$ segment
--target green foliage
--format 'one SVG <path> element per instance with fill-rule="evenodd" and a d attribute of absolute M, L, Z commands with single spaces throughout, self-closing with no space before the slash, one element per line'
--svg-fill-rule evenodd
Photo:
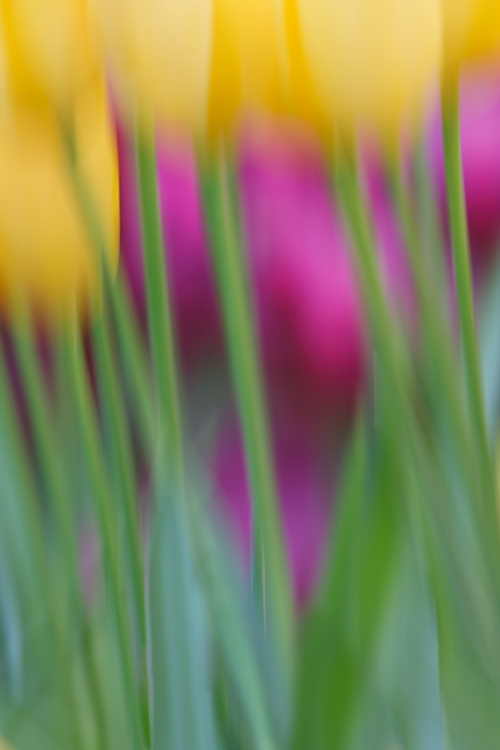
<path fill-rule="evenodd" d="M 442 302 L 424 290 L 428 268 L 415 257 L 422 231 L 413 224 L 402 186 L 394 179 L 396 204 L 413 250 L 422 326 L 420 346 L 407 341 L 390 315 L 378 276 L 369 216 L 351 158 L 337 161 L 335 179 L 336 195 L 349 227 L 374 343 L 373 394 L 363 405 L 347 442 L 335 498 L 326 559 L 318 591 L 300 616 L 292 611 L 268 440 L 265 407 L 237 216 L 237 202 L 227 163 L 201 167 L 203 200 L 209 229 L 253 493 L 255 538 L 264 550 L 257 595 L 251 592 L 210 496 L 209 481 L 186 444 L 168 308 L 168 289 L 158 279 L 160 245 L 152 152 L 141 143 L 140 157 L 144 235 L 150 242 L 148 295 L 154 338 L 153 368 L 121 274 L 114 283 L 103 266 L 103 305 L 89 332 L 97 375 L 95 392 L 85 357 L 82 332 L 73 325 L 48 342 L 59 372 L 49 390 L 40 365 L 29 320 L 20 318 L 14 329 L 15 357 L 22 376 L 29 423 L 22 424 L 3 359 L 0 363 L 0 732 L 19 750 L 139 750 L 327 750 L 331 749 L 495 750 L 500 736 L 500 551 L 491 448 L 478 439 L 481 424 L 474 376 L 464 388 Z M 490 439 L 496 437 L 500 373 L 496 323 L 500 296 L 497 270 L 480 327 L 485 414 Z M 88 520 L 96 544 L 94 584 L 87 593 L 81 581 L 79 539 L 82 520 Z M 83 213 L 98 250 L 103 242 L 81 177 L 70 164 Z M 147 458 L 150 481 L 139 509 L 137 463 Z M 433 332 L 432 316 L 439 316 L 439 328 Z"/>

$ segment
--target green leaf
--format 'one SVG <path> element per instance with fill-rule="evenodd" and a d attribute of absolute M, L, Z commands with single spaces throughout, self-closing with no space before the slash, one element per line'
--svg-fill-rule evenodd
<path fill-rule="evenodd" d="M 158 514 L 151 541 L 149 575 L 149 625 L 153 699 L 153 750 L 215 750 L 217 744 L 211 696 L 210 654 L 205 604 L 195 578 L 187 523 L 180 503 L 173 502 L 170 497 L 164 497 L 162 503 L 158 497 Z"/>
<path fill-rule="evenodd" d="M 240 710 L 241 716 L 253 747 L 264 750 L 280 746 L 286 737 L 290 708 L 276 654 L 262 629 L 260 613 L 253 610 L 242 579 L 237 575 L 238 565 L 217 527 L 201 514 L 198 520 L 198 548 L 211 626 L 221 654 L 225 673 Z"/>
<path fill-rule="evenodd" d="M 402 525 L 403 467 L 398 458 L 399 449 L 387 407 L 387 393 L 383 393 L 385 400 L 381 399 L 372 433 L 361 422 L 354 437 L 338 499 L 338 510 L 333 522 L 330 554 L 320 595 L 304 625 L 300 647 L 300 669 L 296 695 L 295 724 L 292 742 L 292 749 L 347 747 L 352 740 L 376 661 L 376 656 L 395 581 L 399 557 Z"/>

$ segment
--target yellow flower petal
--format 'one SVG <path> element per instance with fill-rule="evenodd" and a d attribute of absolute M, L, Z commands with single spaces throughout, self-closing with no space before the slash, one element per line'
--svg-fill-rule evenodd
<path fill-rule="evenodd" d="M 112 76 L 120 98 L 132 115 L 145 113 L 148 120 L 152 112 L 165 124 L 174 129 L 201 132 L 205 126 L 209 83 L 212 17 L 211 0 L 101 0 L 92 0 L 95 13 L 108 54 Z"/>
<path fill-rule="evenodd" d="M 284 62 L 283 86 L 284 90 L 284 106 L 285 114 L 290 115 L 295 119 L 303 120 L 308 124 L 312 123 L 323 136 L 331 140 L 332 132 L 332 127 L 325 112 L 321 106 L 306 59 L 300 26 L 300 22 L 296 0 L 277 0 L 280 21 L 279 24 L 283 37 L 281 49 Z"/>
<path fill-rule="evenodd" d="M 466 56 L 470 58 L 484 57 L 494 54 L 498 54 L 500 50 L 500 2 L 497 0 L 478 0 L 474 5 L 474 13 L 471 22 L 467 41 L 466 52 Z"/>
<path fill-rule="evenodd" d="M 16 110 L 11 117 L 0 119 L 0 308 L 4 314 L 21 299 L 29 304 L 41 318 L 52 319 L 74 306 L 83 307 L 98 293 L 98 276 L 94 250 L 89 241 L 88 234 L 72 187 L 57 118 L 47 111 L 36 117 L 24 110 Z M 78 103 L 74 120 L 77 160 L 90 187 L 106 236 L 112 263 L 116 264 L 117 252 L 118 197 L 116 158 L 111 128 L 107 113 L 102 85 L 82 95 Z"/>
<path fill-rule="evenodd" d="M 43 2 L 30 0 L 0 0 L 0 15 L 7 55 L 7 63 L 11 93 L 14 99 L 38 103 L 49 103 L 66 112 L 72 107 L 74 99 L 83 88 L 87 86 L 96 74 L 98 61 L 95 43 L 93 39 L 85 0 L 43 0 Z"/>
<path fill-rule="evenodd" d="M 213 22 L 212 57 L 208 119 L 209 133 L 228 130 L 243 115 L 260 111 L 276 111 L 281 108 L 283 100 L 282 71 L 279 53 L 279 43 L 278 18 L 273 0 L 213 0 Z"/>
<path fill-rule="evenodd" d="M 488 56 L 500 50 L 500 3 L 496 0 L 439 0 L 442 16 L 443 52 L 444 76 L 455 74 L 463 63 L 469 60 Z"/>
<path fill-rule="evenodd" d="M 412 119 L 419 113 L 431 85 L 439 69 L 441 32 L 439 10 L 435 0 L 297 0 L 301 29 L 306 57 L 320 101 L 331 119 L 349 127 L 357 123 L 373 126 L 383 133 L 392 133 L 402 119 Z"/>

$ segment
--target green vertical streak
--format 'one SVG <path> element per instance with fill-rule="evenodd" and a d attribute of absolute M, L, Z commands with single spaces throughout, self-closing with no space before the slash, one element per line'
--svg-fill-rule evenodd
<path fill-rule="evenodd" d="M 124 599 L 120 585 L 120 566 L 117 546 L 114 539 L 111 496 L 108 479 L 103 462 L 103 447 L 98 428 L 79 335 L 75 327 L 71 339 L 72 347 L 71 368 L 72 388 L 83 439 L 94 507 L 98 521 L 112 600 L 118 639 L 119 658 L 122 674 L 131 732 L 132 747 L 136 750 L 142 750 L 141 725 L 135 676 L 133 638 Z M 146 746 L 148 745 L 149 729 L 146 725 L 142 728 Z"/>
<path fill-rule="evenodd" d="M 152 383 L 148 366 L 149 364 L 137 319 L 134 313 L 126 280 L 120 273 L 114 284 L 111 280 L 107 286 L 113 315 L 122 363 L 130 383 L 132 402 L 136 417 L 140 437 L 143 449 L 150 455 L 153 445 L 155 429 L 154 411 L 151 396 Z"/>
<path fill-rule="evenodd" d="M 247 272 L 237 231 L 237 223 L 229 190 L 227 169 L 223 157 L 216 177 L 202 166 L 201 170 L 205 214 L 211 242 L 213 259 L 222 305 L 231 368 L 235 386 L 243 435 L 245 456 L 252 498 L 256 555 L 261 559 L 262 591 L 286 679 L 291 683 L 294 667 L 294 613 L 281 526 L 263 384 L 252 314 Z"/>
<path fill-rule="evenodd" d="M 23 507 L 22 515 L 26 522 L 28 535 L 37 569 L 48 590 L 49 586 L 49 567 L 45 544 L 42 512 L 35 488 L 32 470 L 20 430 L 19 419 L 16 413 L 3 351 L 0 347 L 0 415 L 6 434 L 16 478 L 19 482 L 20 494 L 19 501 Z"/>
<path fill-rule="evenodd" d="M 62 639 L 63 645 L 61 651 L 61 667 L 73 720 L 74 740 L 78 748 L 82 748 L 82 734 L 79 722 L 75 683 L 70 667 L 71 634 L 74 627 L 81 628 L 83 623 L 83 610 L 80 598 L 77 551 L 78 547 L 72 512 L 70 494 L 66 485 L 64 474 L 58 458 L 56 439 L 53 431 L 40 367 L 30 326 L 25 314 L 21 313 L 16 323 L 14 334 L 14 343 L 22 382 L 29 409 L 36 448 L 51 510 L 56 525 L 57 541 L 61 554 L 65 581 L 69 581 L 69 587 L 63 593 L 66 609 L 66 617 L 64 622 L 57 618 L 56 640 Z M 57 615 L 57 602 L 53 611 Z M 85 654 L 85 663 L 89 655 Z"/>
<path fill-rule="evenodd" d="M 353 163 L 348 160 L 339 159 L 336 176 L 337 195 L 353 239 L 353 250 L 367 314 L 376 340 L 379 344 L 381 357 L 386 377 L 390 379 L 393 389 L 394 405 L 399 417 L 394 422 L 397 446 L 409 460 L 411 469 L 424 489 L 421 496 L 424 511 L 429 510 L 435 523 L 441 524 L 443 545 L 446 541 L 454 571 L 462 576 L 460 550 L 453 526 L 449 529 L 449 519 L 446 514 L 454 511 L 446 505 L 450 487 L 444 483 L 436 493 L 436 473 L 442 469 L 435 457 L 431 455 L 412 408 L 408 363 L 403 359 L 392 341 L 394 334 L 386 307 L 377 271 L 375 246 Z M 482 528 L 486 535 L 488 557 L 478 561 L 490 587 L 489 592 L 493 599 L 497 599 L 498 582 L 498 535 L 496 522 L 490 524 L 490 530 L 485 526 L 483 521 Z M 466 595 L 472 598 L 478 586 L 468 586 Z M 410 511 L 420 514 L 422 510 L 413 507 L 413 492 L 411 496 Z M 470 611 L 478 611 L 473 605 Z"/>
<path fill-rule="evenodd" d="M 457 303 L 458 307 L 461 347 L 465 369 L 465 378 L 471 418 L 481 456 L 482 478 L 484 489 L 486 519 L 490 522 L 496 519 L 494 483 L 487 436 L 481 380 L 476 342 L 471 267 L 461 160 L 459 112 L 459 93 L 458 80 L 451 82 L 442 95 L 442 112 L 443 146 L 449 219 Z"/>
<path fill-rule="evenodd" d="M 133 657 L 133 636 L 127 621 L 127 613 L 119 592 L 120 564 L 115 545 L 112 521 L 107 504 L 109 497 L 108 481 L 97 444 L 101 444 L 85 371 L 78 334 L 74 336 L 76 349 L 73 361 L 72 378 L 76 402 L 80 411 L 88 465 L 94 490 L 114 597 L 116 622 L 134 747 L 139 747 L 141 740 L 141 720 L 145 746 L 149 746 L 149 709 L 146 668 L 146 645 L 145 605 L 140 535 L 136 503 L 136 483 L 133 468 L 133 458 L 122 401 L 119 397 L 119 379 L 112 356 L 108 326 L 104 316 L 95 324 L 94 345 L 102 376 L 102 381 L 117 460 L 117 475 L 124 504 L 125 527 L 130 560 L 134 608 L 141 648 L 139 671 L 141 718 L 138 713 Z M 95 255 L 95 262 L 102 270 L 105 294 L 111 303 L 122 353 L 131 376 L 134 400 L 138 414 L 143 442 L 147 448 L 151 448 L 153 436 L 153 412 L 148 391 L 148 376 L 137 323 L 124 282 L 114 285 L 108 260 L 110 256 L 106 238 L 88 185 L 76 162 L 72 136 L 63 128 L 63 133 L 70 176 L 83 218 Z"/>
<path fill-rule="evenodd" d="M 103 384 L 106 396 L 106 406 L 109 410 L 112 434 L 117 453 L 121 496 L 123 500 L 127 543 L 131 553 L 130 564 L 133 587 L 135 612 L 141 643 L 145 644 L 145 619 L 142 562 L 140 548 L 140 535 L 135 497 L 136 487 L 131 450 L 123 404 L 120 398 L 120 384 L 111 352 L 111 340 L 104 310 L 94 329 L 94 345 L 103 376 Z M 136 321 L 131 310 L 130 301 L 124 288 L 118 288 L 113 282 L 108 261 L 110 254 L 105 235 L 88 186 L 75 161 L 73 145 L 70 136 L 65 132 L 65 139 L 70 176 L 86 229 L 94 251 L 96 266 L 102 270 L 105 292 L 110 301 L 116 319 L 119 338 L 132 374 L 134 385 L 138 388 L 137 405 L 144 437 L 152 435 L 152 412 L 147 396 L 147 375 L 144 368 Z"/>
<path fill-rule="evenodd" d="M 141 705 L 144 711 L 144 726 L 149 727 L 149 706 L 145 688 L 147 681 L 147 659 L 144 577 L 137 504 L 136 500 L 137 486 L 132 449 L 126 416 L 124 411 L 121 386 L 112 352 L 106 313 L 105 309 L 93 329 L 93 345 L 99 372 L 103 405 L 109 419 L 110 436 L 113 446 L 113 454 L 116 465 L 116 480 L 118 495 L 122 499 L 127 547 L 128 567 L 131 575 L 133 600 L 139 639 L 139 669 L 141 676 Z M 149 731 L 147 735 L 149 745 Z"/>
<path fill-rule="evenodd" d="M 386 302 L 378 268 L 377 256 L 373 232 L 363 199 L 360 194 L 355 160 L 352 154 L 338 154 L 334 167 L 334 182 L 338 201 L 351 241 L 357 275 L 367 319 L 372 330 L 377 352 L 387 373 L 392 378 L 396 396 L 402 409 L 402 418 L 408 423 L 410 416 L 407 411 L 406 393 L 410 374 L 407 353 L 396 335 L 396 330 Z"/>
<path fill-rule="evenodd" d="M 416 288 L 425 342 L 428 347 L 440 394 L 446 407 L 462 462 L 462 467 L 471 482 L 471 493 L 476 491 L 474 466 L 471 466 L 471 459 L 474 454 L 467 427 L 466 415 L 463 407 L 462 394 L 456 375 L 452 334 L 446 325 L 446 320 L 443 316 L 442 299 L 435 278 L 429 276 L 419 240 L 418 231 L 412 209 L 397 163 L 389 163 L 388 175 L 394 205 L 401 228 Z"/>
<path fill-rule="evenodd" d="M 137 512 L 136 493 L 137 489 L 130 438 L 121 395 L 121 387 L 112 353 L 110 337 L 104 310 L 92 330 L 93 347 L 100 376 L 103 405 L 109 416 L 110 436 L 116 458 L 116 477 L 118 493 L 122 500 L 127 542 L 127 551 L 130 558 L 133 597 L 138 623 L 141 646 L 145 648 L 146 636 L 144 593 L 142 557 Z"/>
<path fill-rule="evenodd" d="M 51 509 L 56 523 L 58 544 L 60 545 L 66 576 L 70 583 L 69 593 L 71 610 L 71 618 L 75 624 L 81 622 L 82 608 L 79 593 L 78 548 L 76 530 L 72 510 L 71 494 L 67 485 L 62 465 L 59 460 L 56 436 L 52 427 L 52 422 L 44 386 L 40 363 L 37 356 L 35 344 L 27 318 L 19 318 L 14 333 L 14 342 L 22 381 L 29 409 L 36 447 Z"/>
<path fill-rule="evenodd" d="M 166 268 L 161 223 L 159 212 L 154 141 L 154 134 L 150 133 L 137 135 L 136 149 L 139 199 L 140 204 L 147 302 L 148 321 L 156 382 L 159 412 L 160 432 L 160 448 L 166 461 L 166 470 L 174 488 L 179 491 L 181 498 L 184 493 L 184 468 L 179 389 L 173 329 L 166 277 Z"/>

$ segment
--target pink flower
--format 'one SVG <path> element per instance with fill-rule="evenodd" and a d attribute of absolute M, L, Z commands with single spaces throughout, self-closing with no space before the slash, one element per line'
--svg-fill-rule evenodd
<path fill-rule="evenodd" d="M 255 286 L 265 362 L 273 401 L 284 400 L 290 409 L 343 428 L 349 420 L 362 392 L 366 363 L 365 323 L 350 250 L 341 220 L 334 203 L 323 156 L 317 147 L 281 130 L 246 138 L 243 145 L 240 167 L 244 224 Z M 382 179 L 375 180 L 375 171 L 371 170 L 368 188 L 383 285 L 394 308 L 411 324 L 414 316 L 413 286 L 398 226 Z"/>
<path fill-rule="evenodd" d="M 334 212 L 324 165 L 318 153 L 282 136 L 279 148 L 276 139 L 255 143 L 249 138 L 243 145 L 240 168 L 244 225 L 255 289 L 258 315 L 266 370 L 273 400 L 285 401 L 289 408 L 330 421 L 343 421 L 350 416 L 360 396 L 364 373 L 365 345 L 363 318 L 354 274 L 342 229 Z"/>
<path fill-rule="evenodd" d="M 217 302 L 199 200 L 195 160 L 192 152 L 185 144 L 170 148 L 167 144 L 159 144 L 157 168 L 160 209 L 166 248 L 166 260 L 179 346 L 184 363 L 189 366 L 195 366 L 203 356 L 221 350 L 221 333 Z M 120 173 L 121 247 L 121 257 L 137 308 L 145 321 L 145 296 L 140 219 L 137 197 L 135 166 L 125 134 L 118 127 L 118 149 Z"/>

